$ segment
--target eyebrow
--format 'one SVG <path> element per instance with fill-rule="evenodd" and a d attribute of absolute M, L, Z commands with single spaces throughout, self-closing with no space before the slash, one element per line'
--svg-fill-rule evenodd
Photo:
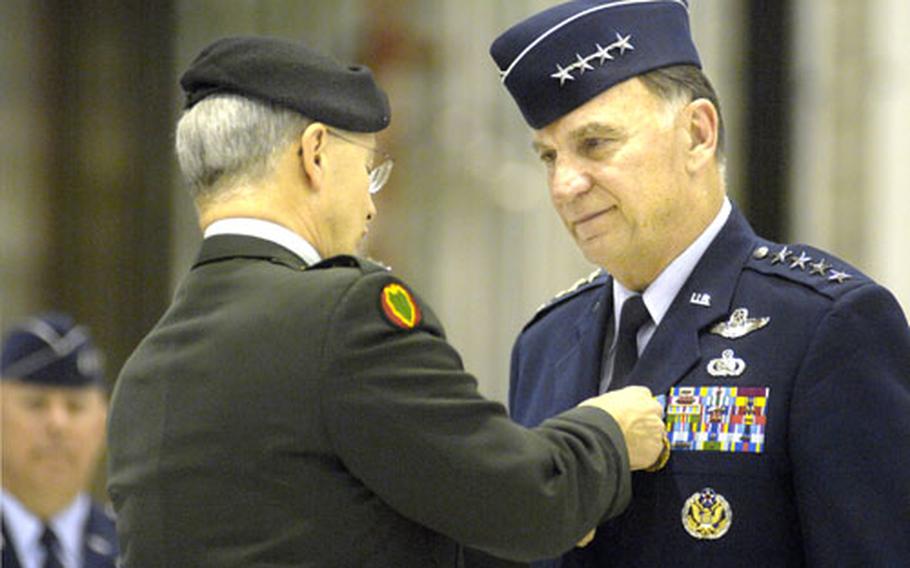
<path fill-rule="evenodd" d="M 623 136 L 623 131 L 615 127 L 605 123 L 593 122 L 581 126 L 573 130 L 569 134 L 570 138 L 577 139 L 593 136 L 597 136 L 613 138 L 619 138 Z"/>
<path fill-rule="evenodd" d="M 591 122 L 576 128 L 569 133 L 570 139 L 577 140 L 593 136 L 616 139 L 623 138 L 625 135 L 623 130 L 605 123 L 599 122 Z M 538 154 L 551 147 L 536 140 L 531 141 L 531 149 Z"/>

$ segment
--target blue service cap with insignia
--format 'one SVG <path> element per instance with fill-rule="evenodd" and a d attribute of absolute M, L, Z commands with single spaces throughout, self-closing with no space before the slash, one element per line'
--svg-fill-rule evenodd
<path fill-rule="evenodd" d="M 32 384 L 56 387 L 78 387 L 95 386 L 106 389 L 100 354 L 94 345 L 87 327 L 76 325 L 71 317 L 60 313 L 49 313 L 28 319 L 13 327 L 4 338 L 0 360 L 0 374 L 3 380 L 16 380 Z"/>
<path fill-rule="evenodd" d="M 228 93 L 261 100 L 293 110 L 308 118 L 354 132 L 377 132 L 387 127 L 390 121 L 390 109 L 386 93 L 376 83 L 369 68 L 361 65 L 344 65 L 299 43 L 276 38 L 249 36 L 222 38 L 203 49 L 179 80 L 186 95 L 185 109 L 190 108 L 208 96 Z"/>
<path fill-rule="evenodd" d="M 702 66 L 690 32 L 687 1 L 683 0 L 574 0 L 543 11 L 511 27 L 493 42 L 490 52 L 500 70 L 500 78 L 515 100 L 525 119 L 532 128 L 540 129 L 573 110 L 615 85 L 635 76 L 663 67 L 684 64 Z"/>

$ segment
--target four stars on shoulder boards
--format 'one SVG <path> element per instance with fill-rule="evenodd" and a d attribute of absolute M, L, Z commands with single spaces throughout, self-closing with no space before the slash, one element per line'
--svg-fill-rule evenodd
<path fill-rule="evenodd" d="M 788 264 L 791 270 L 796 269 L 803 271 L 808 271 L 809 275 L 822 277 L 829 281 L 840 284 L 852 278 L 852 275 L 844 271 L 835 269 L 825 258 L 810 263 L 813 258 L 808 255 L 804 251 L 800 251 L 798 255 L 785 244 L 779 251 L 773 252 L 766 246 L 759 246 L 753 252 L 753 258 L 760 260 L 769 259 L 771 264 Z"/>

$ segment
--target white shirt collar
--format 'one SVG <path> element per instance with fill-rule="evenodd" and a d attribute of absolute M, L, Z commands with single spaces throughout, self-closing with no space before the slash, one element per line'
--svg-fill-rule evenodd
<path fill-rule="evenodd" d="M 318 252 L 311 244 L 298 234 L 278 224 L 260 219 L 248 218 L 226 218 L 215 221 L 204 229 L 204 239 L 217 235 L 231 234 L 257 237 L 277 244 L 289 250 L 301 258 L 309 265 L 314 265 L 322 260 Z"/>
<path fill-rule="evenodd" d="M 653 321 L 651 328 L 652 332 L 642 343 L 646 343 L 656 326 L 660 324 L 680 290 L 711 243 L 720 231 L 730 216 L 732 208 L 729 198 L 725 197 L 720 210 L 712 221 L 692 244 L 663 270 L 658 277 L 642 294 L 644 302 Z M 616 333 L 618 333 L 619 320 L 622 304 L 636 293 L 627 289 L 614 279 L 613 281 L 614 323 Z"/>
<path fill-rule="evenodd" d="M 39 568 L 43 565 L 44 553 L 40 540 L 43 532 L 43 522 L 10 493 L 3 489 L 2 494 L 2 510 L 8 535 L 13 542 L 3 545 L 13 545 L 22 568 Z M 81 492 L 71 504 L 50 519 L 49 524 L 59 540 L 63 556 L 62 561 L 65 568 L 81 566 L 83 553 L 83 539 L 91 505 L 89 496 Z"/>

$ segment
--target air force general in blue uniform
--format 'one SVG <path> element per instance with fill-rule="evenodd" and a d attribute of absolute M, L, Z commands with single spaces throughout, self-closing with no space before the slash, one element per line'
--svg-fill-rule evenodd
<path fill-rule="evenodd" d="M 1 348 L 0 374 L 2 378 L 3 488 L 0 497 L 0 565 L 4 568 L 114 568 L 118 552 L 114 517 L 102 504 L 93 501 L 84 488 L 94 471 L 102 448 L 107 404 L 107 388 L 100 363 L 100 355 L 87 329 L 62 313 L 48 313 L 24 320 L 7 330 Z"/>
<path fill-rule="evenodd" d="M 598 527 L 594 543 L 537 565 L 552 566 L 907 566 L 910 556 L 910 333 L 900 306 L 887 290 L 833 255 L 806 245 L 772 243 L 756 235 L 738 209 L 723 197 L 654 278 L 633 290 L 623 285 L 612 264 L 625 269 L 624 259 L 603 254 L 602 268 L 542 308 L 521 332 L 513 351 L 510 396 L 512 417 L 529 427 L 599 392 L 630 384 L 645 385 L 665 403 L 670 459 L 659 472 L 633 472 L 633 500 L 623 515 Z M 574 126 L 591 105 L 620 100 L 613 89 L 630 91 L 630 79 L 669 66 L 701 67 L 689 33 L 686 3 L 667 0 L 617 1 L 573 1 L 538 14 L 506 31 L 491 47 L 503 81 L 532 128 L 543 160 L 549 165 L 555 205 L 589 259 L 596 256 L 575 225 L 559 187 L 571 167 L 587 177 L 577 195 L 604 190 L 620 210 L 629 207 L 620 187 L 596 183 L 631 167 L 638 125 L 629 134 L 608 120 L 598 128 L 621 140 L 607 152 L 582 159 L 559 144 L 563 120 Z M 614 376 L 623 334 L 619 321 L 633 298 L 648 310 L 633 334 L 638 361 L 624 378 Z M 579 147 L 597 146 L 582 133 Z M 647 255 L 649 243 L 641 241 L 641 255 Z"/>

